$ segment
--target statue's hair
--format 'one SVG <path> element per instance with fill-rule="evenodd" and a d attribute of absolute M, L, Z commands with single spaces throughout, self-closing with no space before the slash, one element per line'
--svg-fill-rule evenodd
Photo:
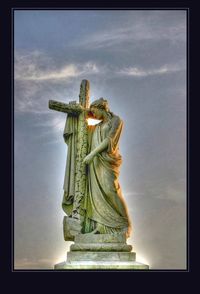
<path fill-rule="evenodd" d="M 102 97 L 96 100 L 91 103 L 90 108 L 92 107 L 96 107 L 100 109 L 102 109 L 108 112 L 111 110 L 109 110 L 108 101 Z"/>

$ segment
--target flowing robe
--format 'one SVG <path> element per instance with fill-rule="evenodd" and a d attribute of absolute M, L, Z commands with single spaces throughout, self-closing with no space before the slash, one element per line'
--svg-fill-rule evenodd
<path fill-rule="evenodd" d="M 109 140 L 108 148 L 96 155 L 88 166 L 88 178 L 87 193 L 85 200 L 84 207 L 86 211 L 85 226 L 85 232 L 89 232 L 97 228 L 100 233 L 105 233 L 126 232 L 129 236 L 130 226 L 130 222 L 127 211 L 121 191 L 120 185 L 118 181 L 119 172 L 119 168 L 122 162 L 122 158 L 119 152 L 119 140 L 123 125 L 123 121 L 112 113 L 109 113 L 109 120 L 106 122 L 102 122 L 95 126 L 89 127 L 89 150 L 91 151 L 98 147 L 107 137 Z"/>

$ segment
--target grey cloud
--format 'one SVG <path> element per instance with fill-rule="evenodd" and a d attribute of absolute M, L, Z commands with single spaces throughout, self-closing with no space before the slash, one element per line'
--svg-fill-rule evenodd
<path fill-rule="evenodd" d="M 104 50 L 109 47 L 113 47 L 119 44 L 123 45 L 125 49 L 127 42 L 130 46 L 130 42 L 150 41 L 169 40 L 173 42 L 184 41 L 186 40 L 185 25 L 183 24 L 179 24 L 163 26 L 158 26 L 153 23 L 150 18 L 150 21 L 138 20 L 134 21 L 130 22 L 130 21 L 126 23 L 122 26 L 114 28 L 107 28 L 102 31 L 98 31 L 93 34 L 91 34 L 83 39 L 79 39 L 79 40 L 71 43 L 70 46 L 81 46 L 85 47 L 90 50 L 103 48 Z"/>
<path fill-rule="evenodd" d="M 49 99 L 64 101 L 74 100 L 71 97 L 77 96 L 77 90 L 79 87 L 80 79 L 85 78 L 85 76 L 93 76 L 96 74 L 101 74 L 106 72 L 106 66 L 99 66 L 91 61 L 75 64 L 67 64 L 61 67 L 57 66 L 53 58 L 39 51 L 35 51 L 27 53 L 20 54 L 16 52 L 15 57 L 15 110 L 18 112 L 24 112 L 44 114 L 50 112 L 47 108 Z M 73 83 L 69 93 L 68 84 L 72 84 Z M 69 98 L 65 99 L 67 95 Z"/>
<path fill-rule="evenodd" d="M 118 72 L 119 74 L 127 76 L 138 77 L 145 77 L 153 75 L 160 75 L 178 71 L 185 70 L 185 68 L 181 67 L 177 64 L 174 64 L 170 65 L 163 65 L 162 67 L 154 69 L 144 69 L 136 67 L 130 67 L 122 69 Z"/>
<path fill-rule="evenodd" d="M 51 57 L 47 55 L 42 52 L 34 51 L 25 55 L 21 55 L 18 53 L 15 54 L 15 80 L 31 80 L 35 81 L 62 80 L 66 81 L 71 78 L 82 76 L 86 74 L 93 74 L 101 72 L 98 67 L 94 62 L 90 61 L 86 62 L 83 64 L 66 64 L 60 68 L 55 68 L 55 61 Z"/>
<path fill-rule="evenodd" d="M 112 79 L 118 75 L 134 77 L 146 77 L 154 75 L 161 75 L 178 71 L 184 70 L 184 62 L 180 61 L 172 64 L 164 64 L 158 68 L 134 66 L 133 62 L 129 62 L 130 67 L 119 68 L 119 66 L 109 66 L 105 64 L 97 64 L 91 61 L 88 61 L 84 63 L 72 64 L 67 64 L 60 68 L 56 67 L 55 60 L 46 54 L 38 51 L 35 51 L 24 55 L 16 54 L 15 63 L 15 103 L 16 111 L 23 112 L 44 113 L 48 113 L 47 107 L 48 99 L 66 100 L 64 90 L 70 84 L 72 85 L 70 90 L 69 97 L 77 96 L 77 91 L 74 87 L 78 88 L 78 81 L 86 76 L 94 78 L 95 75 L 101 75 L 101 79 Z"/>

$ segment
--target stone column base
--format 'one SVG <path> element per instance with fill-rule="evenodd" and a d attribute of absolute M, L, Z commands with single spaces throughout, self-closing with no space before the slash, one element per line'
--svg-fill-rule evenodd
<path fill-rule="evenodd" d="M 67 261 L 55 265 L 53 269 L 74 270 L 88 270 L 100 269 L 117 270 L 142 270 L 149 269 L 148 265 L 136 262 L 136 252 L 131 252 L 132 246 L 126 244 L 126 239 L 125 235 L 118 234 L 114 235 L 102 234 L 93 235 L 89 234 L 80 234 L 75 237 L 75 244 L 71 245 L 70 250 L 67 254 Z"/>

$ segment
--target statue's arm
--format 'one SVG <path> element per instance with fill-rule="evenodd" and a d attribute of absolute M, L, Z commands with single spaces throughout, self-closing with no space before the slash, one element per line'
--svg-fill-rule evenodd
<path fill-rule="evenodd" d="M 98 146 L 88 154 L 84 160 L 85 163 L 87 164 L 91 162 L 95 156 L 103 151 L 107 150 L 109 152 L 113 152 L 119 140 L 119 139 L 123 125 L 123 121 L 117 116 L 115 116 L 112 120 L 112 125 L 107 138 L 104 139 L 99 146 Z"/>
<path fill-rule="evenodd" d="M 106 137 L 98 147 L 97 147 L 92 151 L 91 152 L 92 155 L 95 156 L 99 153 L 100 153 L 105 150 L 108 146 L 109 142 L 109 139 L 107 138 Z"/>
<path fill-rule="evenodd" d="M 103 151 L 107 148 L 108 148 L 109 140 L 107 137 L 106 139 L 104 139 L 102 143 L 97 147 L 93 150 L 85 157 L 83 162 L 87 164 L 90 163 L 97 154 L 102 152 Z"/>

